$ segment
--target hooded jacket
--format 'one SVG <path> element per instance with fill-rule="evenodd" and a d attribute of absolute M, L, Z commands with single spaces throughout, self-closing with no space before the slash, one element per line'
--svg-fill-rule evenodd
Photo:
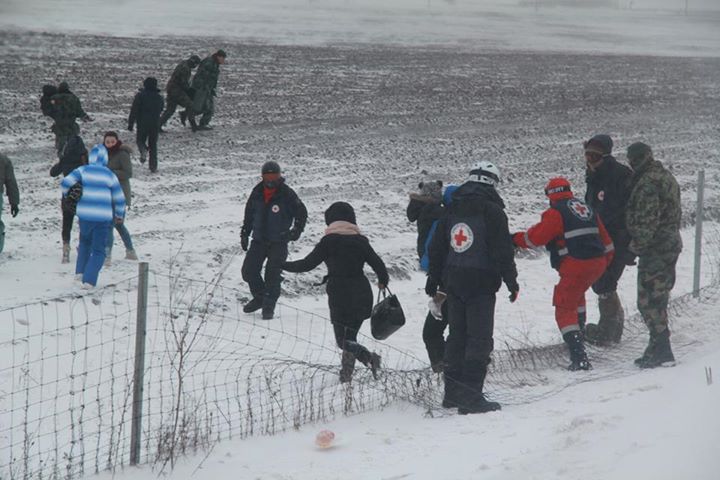
<path fill-rule="evenodd" d="M 83 193 L 77 205 L 76 214 L 80 220 L 95 222 L 112 222 L 114 218 L 124 218 L 125 212 L 125 196 L 118 180 L 114 173 L 107 166 L 108 160 L 106 147 L 97 144 L 91 151 L 89 157 L 89 164 L 77 168 L 64 178 L 61 184 L 64 198 L 71 186 L 77 183 L 81 183 L 83 187 Z"/>
<path fill-rule="evenodd" d="M 160 127 L 160 117 L 165 105 L 164 100 L 157 86 L 157 80 L 149 76 L 144 82 L 144 87 L 140 89 L 134 98 L 128 120 L 128 129 L 132 130 L 136 122 L 139 130 L 148 130 Z"/>
<path fill-rule="evenodd" d="M 461 297 L 469 298 L 478 293 L 488 294 L 497 292 L 503 280 L 511 291 L 517 290 L 517 272 L 514 260 L 514 250 L 508 227 L 508 221 L 504 211 L 504 204 L 494 187 L 477 182 L 469 181 L 460 186 L 452 195 L 452 201 L 438 225 L 430 246 L 430 262 L 429 275 L 437 284 L 443 284 L 448 292 Z M 451 245 L 454 230 L 458 230 L 458 226 L 466 221 L 474 223 L 480 227 L 475 229 L 471 244 L 475 244 L 475 251 L 477 264 L 459 265 L 447 261 L 450 254 L 464 254 L 463 248 Z"/>

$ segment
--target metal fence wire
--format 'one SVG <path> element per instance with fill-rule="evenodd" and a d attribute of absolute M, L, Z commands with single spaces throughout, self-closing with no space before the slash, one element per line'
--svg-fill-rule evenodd
<path fill-rule="evenodd" d="M 425 359 L 364 336 L 361 341 L 383 356 L 384 369 L 378 381 L 363 367 L 358 368 L 351 384 L 339 384 L 339 356 L 329 319 L 280 303 L 273 321 L 242 313 L 243 291 L 221 284 L 150 271 L 147 281 L 147 316 L 139 459 L 160 471 L 170 471 L 180 455 L 207 449 L 221 440 L 272 434 L 345 415 L 376 410 L 398 400 L 420 405 L 429 417 L 449 414 L 439 406 L 442 398 L 442 376 L 432 373 Z M 131 429 L 134 381 L 138 276 L 105 287 L 91 294 L 79 293 L 0 310 L 0 453 L 0 479 L 72 479 L 106 470 L 115 471 L 131 463 Z M 644 347 L 648 335 L 639 315 L 628 318 L 622 343 L 612 348 L 588 348 L 597 368 L 580 376 L 563 372 L 567 354 L 563 345 L 495 350 L 486 388 L 492 398 L 509 405 L 533 402 L 580 382 L 633 374 L 632 358 Z M 680 356 L 698 346 L 695 318 L 715 311 L 720 300 L 720 282 L 716 267 L 720 264 L 720 233 L 706 228 L 703 268 L 711 269 L 711 281 L 700 290 L 697 299 L 690 293 L 672 298 L 670 308 L 674 348 Z M 704 337 L 720 336 L 720 325 L 706 323 Z"/>

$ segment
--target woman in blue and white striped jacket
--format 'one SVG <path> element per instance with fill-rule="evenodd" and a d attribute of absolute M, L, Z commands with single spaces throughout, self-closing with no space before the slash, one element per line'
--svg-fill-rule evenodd
<path fill-rule="evenodd" d="M 74 184 L 80 183 L 83 188 L 81 197 L 77 205 L 76 214 L 79 220 L 80 228 L 80 239 L 76 269 L 76 275 L 82 276 L 83 288 L 91 288 L 96 285 L 99 273 L 105 258 L 105 251 L 107 240 L 114 222 L 122 224 L 125 214 L 125 196 L 116 175 L 107 167 L 108 159 L 107 149 L 102 145 L 95 145 L 89 155 L 89 164 L 77 168 L 64 178 L 62 183 L 63 197 Z"/>

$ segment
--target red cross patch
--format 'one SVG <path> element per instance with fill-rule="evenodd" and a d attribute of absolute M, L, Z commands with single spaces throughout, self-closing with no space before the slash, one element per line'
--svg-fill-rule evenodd
<path fill-rule="evenodd" d="M 586 205 L 582 202 L 576 199 L 573 199 L 568 202 L 568 207 L 573 214 L 577 217 L 583 220 L 587 220 L 591 218 L 592 214 L 592 210 Z"/>
<path fill-rule="evenodd" d="M 472 246 L 474 239 L 474 234 L 468 225 L 464 223 L 458 223 L 452 227 L 451 232 L 450 244 L 454 251 L 458 253 L 462 253 L 468 250 Z"/>

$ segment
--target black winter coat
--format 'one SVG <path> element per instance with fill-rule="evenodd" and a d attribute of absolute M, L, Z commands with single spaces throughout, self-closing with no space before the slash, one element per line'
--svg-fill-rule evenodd
<path fill-rule="evenodd" d="M 284 263 L 283 269 L 290 272 L 307 272 L 317 267 L 320 263 L 325 262 L 328 270 L 326 292 L 327 290 L 331 320 L 334 323 L 358 329 L 362 321 L 370 317 L 373 305 L 373 293 L 369 282 L 363 271 L 364 263 L 369 264 L 376 274 L 380 283 L 387 285 L 390 279 L 384 263 L 371 246 L 367 238 L 361 235 L 330 234 L 323 237 L 310 254 L 301 260 Z"/>
<path fill-rule="evenodd" d="M 430 199 L 430 197 L 426 197 L 415 194 L 411 194 L 411 198 L 406 211 L 407 217 L 410 222 L 417 222 L 418 237 L 417 238 L 417 250 L 418 258 L 422 258 L 426 240 L 433 223 L 442 217 L 443 213 L 443 208 L 440 202 Z"/>
<path fill-rule="evenodd" d="M 135 95 L 128 121 L 128 129 L 132 130 L 136 122 L 139 130 L 145 130 L 159 128 L 160 124 L 159 120 L 164 107 L 164 100 L 157 89 L 151 90 L 143 88 Z"/>
<path fill-rule="evenodd" d="M 264 242 L 272 242 L 287 241 L 287 233 L 292 228 L 303 232 L 307 219 L 307 209 L 294 191 L 283 182 L 279 186 L 267 205 L 263 197 L 263 183 L 261 182 L 254 187 L 246 204 L 244 220 L 241 234 L 249 236 L 252 232 L 253 240 Z"/>
<path fill-rule="evenodd" d="M 51 167 L 50 174 L 52 177 L 56 177 L 61 174 L 65 177 L 76 168 L 84 164 L 84 157 L 87 157 L 88 152 L 81 137 L 76 135 L 70 138 L 66 143 L 60 157 L 59 161 Z"/>
<path fill-rule="evenodd" d="M 586 175 L 586 182 L 587 188 L 585 198 L 586 203 L 599 214 L 617 250 L 626 248 L 630 240 L 625 221 L 625 212 L 631 191 L 632 171 L 629 167 L 618 162 L 614 157 L 607 155 L 599 168 L 594 172 L 588 171 Z"/>
<path fill-rule="evenodd" d="M 514 248 L 508 228 L 508 221 L 504 211 L 504 203 L 493 187 L 476 182 L 467 182 L 458 188 L 452 195 L 452 202 L 445 210 L 445 214 L 438 224 L 436 232 L 431 241 L 429 255 L 430 261 L 429 276 L 438 283 L 444 285 L 446 291 L 458 296 L 468 298 L 478 293 L 488 294 L 497 292 L 503 280 L 510 290 L 515 290 L 517 285 L 517 272 L 514 260 Z M 450 232 L 452 228 L 449 217 L 452 213 L 461 216 L 481 216 L 486 226 L 486 242 L 491 268 L 481 269 L 466 267 L 453 267 L 445 265 L 450 245 Z"/>

